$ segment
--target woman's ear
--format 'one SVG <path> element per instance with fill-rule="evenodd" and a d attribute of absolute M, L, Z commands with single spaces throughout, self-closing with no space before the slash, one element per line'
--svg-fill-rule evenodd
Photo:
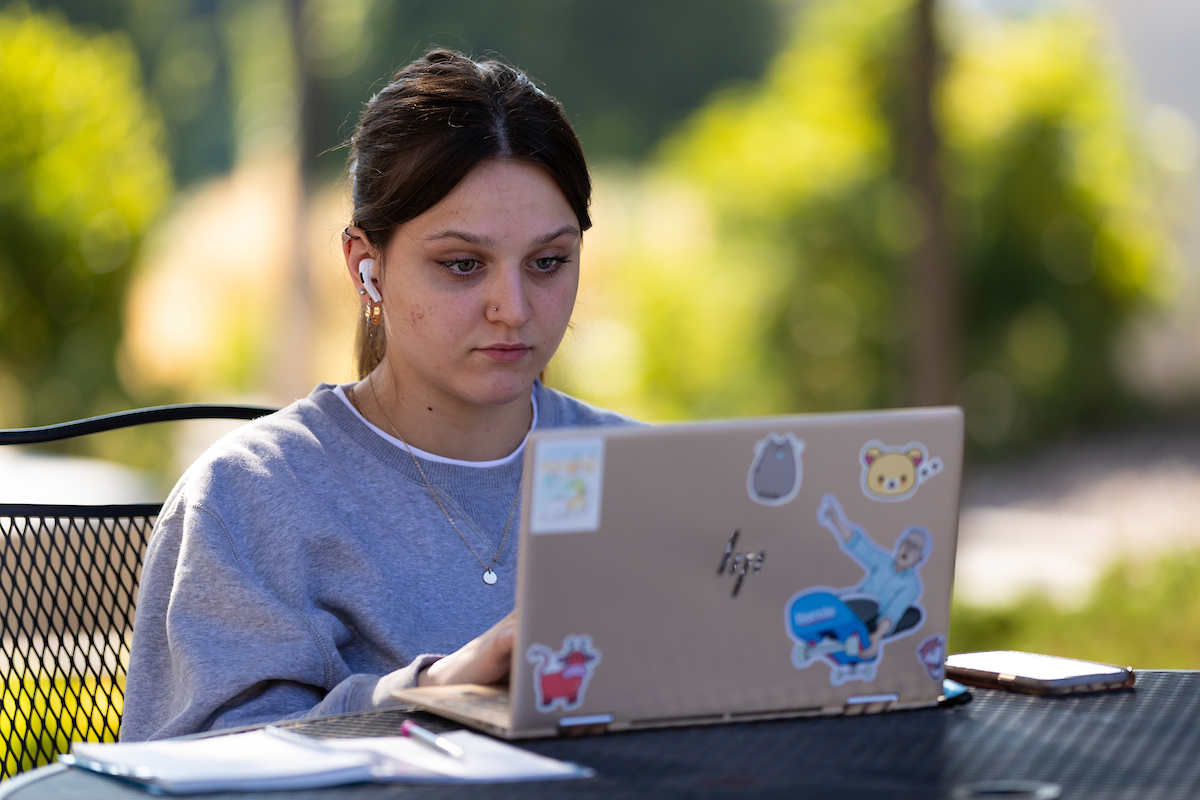
<path fill-rule="evenodd" d="M 376 268 L 378 255 L 368 241 L 365 232 L 357 226 L 349 226 L 342 232 L 342 246 L 348 272 L 364 304 L 368 304 L 367 297 L 371 302 L 378 303 L 382 300 Z"/>

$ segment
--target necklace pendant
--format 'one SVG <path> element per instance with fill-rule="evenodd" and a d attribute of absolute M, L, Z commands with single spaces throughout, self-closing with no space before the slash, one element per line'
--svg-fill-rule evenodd
<path fill-rule="evenodd" d="M 482 575 L 483 582 L 488 585 L 493 585 L 497 582 L 498 578 L 497 574 L 489 567 Z"/>

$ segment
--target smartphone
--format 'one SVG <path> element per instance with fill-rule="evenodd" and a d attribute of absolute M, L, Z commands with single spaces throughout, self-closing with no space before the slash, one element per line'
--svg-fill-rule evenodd
<path fill-rule="evenodd" d="M 1125 689 L 1134 687 L 1135 675 L 1131 668 L 1040 654 L 1011 651 L 991 651 L 950 655 L 945 660 L 945 676 L 965 684 L 1038 695 L 1056 695 Z"/>

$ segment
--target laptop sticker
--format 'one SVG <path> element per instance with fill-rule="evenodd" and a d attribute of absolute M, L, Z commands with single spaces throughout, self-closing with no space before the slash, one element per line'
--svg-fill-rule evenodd
<path fill-rule="evenodd" d="M 750 498 L 758 503 L 773 506 L 783 505 L 795 498 L 800 489 L 803 477 L 802 455 L 806 444 L 789 432 L 781 435 L 773 432 L 755 444 L 755 456 L 747 477 L 747 488 Z"/>
<path fill-rule="evenodd" d="M 946 641 L 944 635 L 938 634 L 927 637 L 916 647 L 916 655 L 919 661 L 926 670 L 932 681 L 939 682 L 944 679 L 944 668 L 946 652 Z"/>
<path fill-rule="evenodd" d="M 799 591 L 789 599 L 785 607 L 785 624 L 788 636 L 793 640 L 792 663 L 798 669 L 805 669 L 820 661 L 830 666 L 830 682 L 837 687 L 849 681 L 874 681 L 887 642 L 916 632 L 922 625 L 926 614 L 918 602 L 924 591 L 919 569 L 928 558 L 933 542 L 927 530 L 917 525 L 903 528 L 891 551 L 878 545 L 863 528 L 851 522 L 834 496 L 826 493 L 817 512 L 818 522 L 833 533 L 840 549 L 865 570 L 865 575 L 855 586 L 840 588 L 817 586 Z"/>
<path fill-rule="evenodd" d="M 534 534 L 571 533 L 593 531 L 599 528 L 602 497 L 602 483 L 604 468 L 604 439 L 594 438 L 542 441 L 537 442 L 534 458 L 530 524 L 530 532 Z"/>
<path fill-rule="evenodd" d="M 865 443 L 860 453 L 860 462 L 862 466 L 862 487 L 865 495 L 870 499 L 884 501 L 900 501 L 908 499 L 928 480 L 943 470 L 942 460 L 937 457 L 930 458 L 926 445 L 916 441 L 902 446 L 888 446 L 877 440 Z"/>
<path fill-rule="evenodd" d="M 591 637 L 587 635 L 576 635 L 564 637 L 562 649 L 556 652 L 546 645 L 536 643 L 531 645 L 526 652 L 526 660 L 534 666 L 534 681 L 537 710 L 544 713 L 553 712 L 556 708 L 566 711 L 577 709 L 583 704 L 587 687 L 596 667 L 601 661 L 601 652 L 594 648 Z"/>

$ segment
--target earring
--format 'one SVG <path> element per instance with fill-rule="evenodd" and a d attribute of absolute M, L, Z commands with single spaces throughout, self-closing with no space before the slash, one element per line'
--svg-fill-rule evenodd
<path fill-rule="evenodd" d="M 382 304 L 368 304 L 365 308 L 365 319 L 369 328 L 375 328 L 380 324 L 382 316 Z"/>

